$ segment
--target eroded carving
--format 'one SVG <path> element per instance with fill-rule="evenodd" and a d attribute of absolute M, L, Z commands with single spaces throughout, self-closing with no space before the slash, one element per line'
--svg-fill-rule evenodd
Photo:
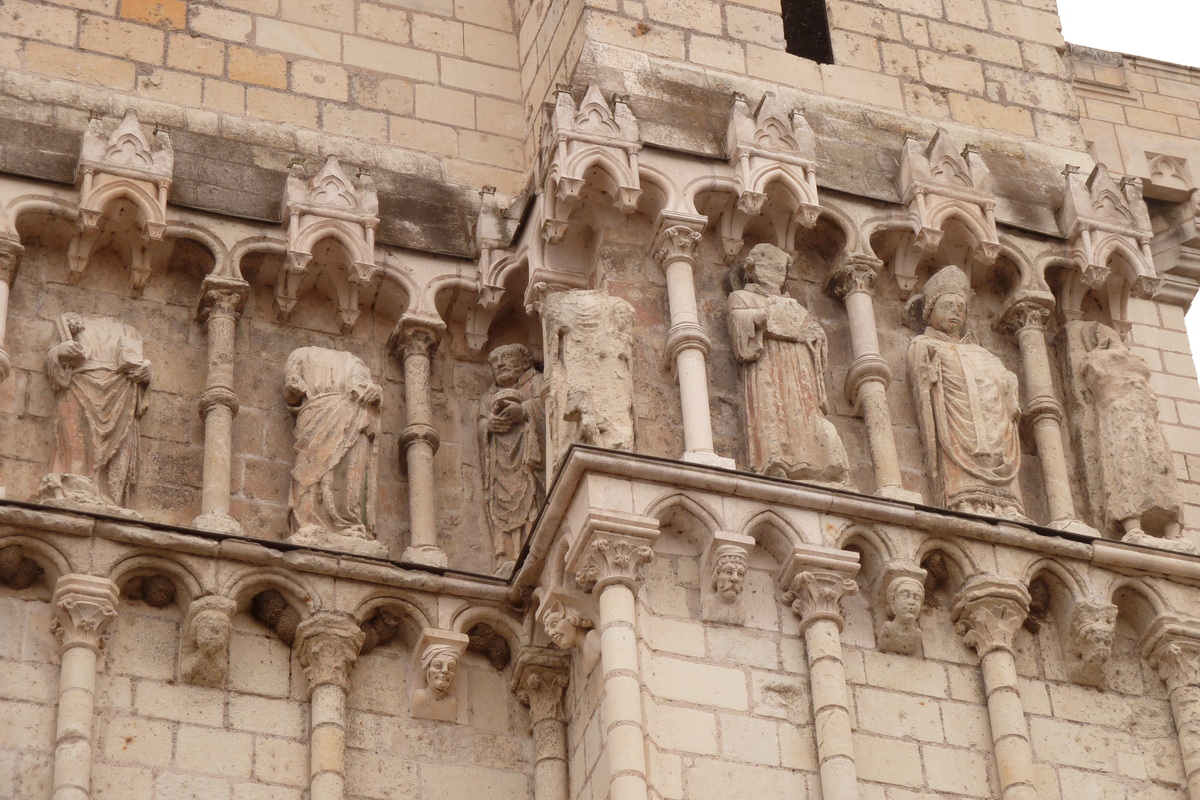
<path fill-rule="evenodd" d="M 348 689 L 350 670 L 357 658 L 365 638 L 363 631 L 349 616 L 332 612 L 321 612 L 300 623 L 297 629 L 296 639 L 299 651 L 299 659 L 308 681 L 310 695 L 316 687 L 323 685 L 333 685 L 344 691 Z"/>
<path fill-rule="evenodd" d="M 546 358 L 545 368 L 548 445 L 553 457 L 548 469 L 551 473 L 570 445 L 576 442 L 620 450 L 631 450 L 634 443 L 632 357 L 633 308 L 625 301 L 597 289 L 554 292 L 545 298 L 541 308 Z"/>
<path fill-rule="evenodd" d="M 1067 641 L 1064 648 L 1068 672 L 1072 680 L 1085 685 L 1103 687 L 1107 685 L 1106 667 L 1110 657 L 1115 634 L 1114 629 L 1118 611 L 1116 606 L 1099 599 L 1089 598 L 1078 603 L 1071 618 Z"/>
<path fill-rule="evenodd" d="M 985 576 L 974 580 L 960 591 L 951 610 L 951 616 L 955 623 L 957 632 L 963 636 L 965 645 L 976 650 L 981 658 L 996 650 L 1012 650 L 1014 638 L 1027 616 L 1030 604 L 1030 595 L 1025 586 L 1013 580 Z"/>
<path fill-rule="evenodd" d="M 181 677 L 186 682 L 202 686 L 219 687 L 224 685 L 228 666 L 228 651 L 232 630 L 232 616 L 236 611 L 236 603 L 231 599 L 219 596 L 207 596 L 195 600 L 191 603 L 184 624 L 184 638 L 181 667 Z"/>
<path fill-rule="evenodd" d="M 299 612 L 289 603 L 282 593 L 274 589 L 270 589 L 256 595 L 251 601 L 251 612 L 253 617 L 276 634 L 280 640 L 290 647 L 293 645 L 301 619 Z"/>
<path fill-rule="evenodd" d="M 115 319 L 66 313 L 59 316 L 56 327 L 61 341 L 49 349 L 45 361 L 47 377 L 56 397 L 55 438 L 47 473 L 40 486 L 39 501 L 49 504 L 131 516 L 124 507 L 137 476 L 139 421 L 147 409 L 147 388 L 151 378 L 151 363 L 143 356 L 141 336 L 135 328 Z"/>
<path fill-rule="evenodd" d="M 52 632 L 59 640 L 63 652 L 72 647 L 85 647 L 97 653 L 104 648 L 111 633 L 111 624 L 116 616 L 116 605 L 119 594 L 117 586 L 110 580 L 82 574 L 69 574 L 61 577 L 56 584 L 52 602 L 54 615 L 51 625 Z"/>
<path fill-rule="evenodd" d="M 920 624 L 920 615 L 924 607 L 926 571 L 914 565 L 889 565 L 880 584 L 878 603 L 882 618 L 877 627 L 877 645 L 880 650 L 910 655 L 919 654 L 922 648 L 922 636 Z"/>
<path fill-rule="evenodd" d="M 481 398 L 478 425 L 479 449 L 483 479 L 483 493 L 495 563 L 500 570 L 513 563 L 532 528 L 545 498 L 545 413 L 543 403 L 544 380 L 534 365 L 532 354 L 524 345 L 512 344 L 495 348 L 489 357 L 494 382 Z"/>
<path fill-rule="evenodd" d="M 1143 360 L 1124 345 L 1116 331 L 1100 323 L 1070 323 L 1078 338 L 1069 335 L 1069 340 L 1082 346 L 1083 351 L 1074 359 L 1091 413 L 1082 415 L 1076 423 L 1087 426 L 1081 436 L 1084 457 L 1095 461 L 1084 473 L 1090 476 L 1089 494 L 1102 529 L 1110 534 L 1153 544 L 1156 536 L 1182 544 L 1182 502 L 1174 471 L 1173 455 L 1159 427 L 1157 394 L 1149 383 L 1150 369 Z"/>
<path fill-rule="evenodd" d="M 786 252 L 770 244 L 756 244 L 745 261 L 746 287 L 730 294 L 728 323 L 735 358 L 740 362 L 745 404 L 745 420 L 751 467 L 762 474 L 792 479 L 840 483 L 847 478 L 848 465 L 844 447 L 834 425 L 826 418 L 827 406 L 825 377 L 828 348 L 824 329 L 798 300 L 781 293 L 790 259 Z"/>
<path fill-rule="evenodd" d="M 748 567 L 748 552 L 747 543 L 722 541 L 723 537 L 716 537 L 705 559 L 705 569 L 703 573 L 708 586 L 703 587 L 701 605 L 703 618 L 710 621 L 734 624 L 742 624 L 745 620 L 746 611 L 742 599 Z M 751 538 L 749 545 L 754 546 Z"/>
<path fill-rule="evenodd" d="M 284 397 L 295 416 L 295 460 L 289 497 L 289 539 L 300 543 L 339 547 L 374 555 L 386 555 L 386 546 L 374 541 L 373 526 L 377 464 L 377 438 L 382 391 L 363 361 L 349 353 L 316 347 L 304 347 L 291 352 L 285 367 Z"/>
<path fill-rule="evenodd" d="M 1025 520 L 1018 480 L 1020 453 L 1018 426 L 1020 407 L 1017 379 L 994 354 L 979 345 L 966 327 L 969 299 L 969 278 L 956 266 L 947 266 L 930 278 L 925 284 L 923 318 L 927 328 L 910 343 L 907 356 L 909 380 L 917 410 L 934 502 L 951 509 Z"/>

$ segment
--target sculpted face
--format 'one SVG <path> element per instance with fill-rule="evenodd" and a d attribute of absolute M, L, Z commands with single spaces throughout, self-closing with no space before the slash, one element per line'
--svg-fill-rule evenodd
<path fill-rule="evenodd" d="M 891 593 L 890 605 L 896 619 L 906 622 L 913 622 L 919 617 L 924 598 L 923 588 L 914 580 L 901 580 Z"/>
<path fill-rule="evenodd" d="M 498 387 L 507 388 L 515 386 L 519 379 L 529 367 L 528 358 L 517 348 L 498 350 L 493 353 L 489 360 L 492 367 L 494 379 Z"/>
<path fill-rule="evenodd" d="M 567 650 L 575 646 L 578 639 L 578 630 L 566 614 L 551 611 L 545 617 L 544 624 L 547 635 L 557 648 Z"/>
<path fill-rule="evenodd" d="M 714 569 L 713 580 L 714 590 L 723 601 L 731 603 L 735 601 L 743 590 L 746 571 L 746 566 L 737 558 L 725 558 L 720 561 Z"/>
<path fill-rule="evenodd" d="M 457 666 L 457 659 L 452 654 L 436 655 L 431 661 L 426 670 L 426 680 L 430 693 L 439 699 L 447 695 L 451 686 Z"/>
<path fill-rule="evenodd" d="M 960 336 L 965 324 L 967 309 L 967 298 L 955 292 L 948 292 L 937 297 L 928 315 L 928 325 L 934 329 L 951 336 Z"/>

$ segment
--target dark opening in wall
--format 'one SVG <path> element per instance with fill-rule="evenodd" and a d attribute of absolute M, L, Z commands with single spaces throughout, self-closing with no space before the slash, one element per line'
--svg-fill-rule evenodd
<path fill-rule="evenodd" d="M 833 64 L 833 54 L 825 0 L 781 0 L 783 25 L 786 43 L 786 51 L 790 54 L 825 64 Z"/>

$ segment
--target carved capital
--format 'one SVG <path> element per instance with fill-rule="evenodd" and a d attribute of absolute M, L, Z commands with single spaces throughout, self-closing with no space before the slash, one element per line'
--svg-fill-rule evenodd
<path fill-rule="evenodd" d="M 858 292 L 872 293 L 882 262 L 878 259 L 862 254 L 851 254 L 844 264 L 834 270 L 827 279 L 826 290 L 842 301 L 850 294 Z"/>
<path fill-rule="evenodd" d="M 623 584 L 636 593 L 645 578 L 644 569 L 653 557 L 651 545 L 659 533 L 657 520 L 637 515 L 592 511 L 588 516 L 580 533 L 569 549 L 567 556 L 568 570 L 574 574 L 578 585 L 586 591 L 599 593 L 610 584 Z"/>
<path fill-rule="evenodd" d="M 52 631 L 60 640 L 62 652 L 73 647 L 86 647 L 96 653 L 105 646 L 110 624 L 115 617 L 119 590 L 113 580 L 80 574 L 66 574 L 57 581 L 52 601 L 54 609 Z"/>
<path fill-rule="evenodd" d="M 797 572 L 792 578 L 788 588 L 784 593 L 784 599 L 801 621 L 801 630 L 820 620 L 835 621 L 840 631 L 844 625 L 842 602 L 845 598 L 857 593 L 859 588 L 857 583 L 842 573 L 821 570 Z"/>
<path fill-rule="evenodd" d="M 958 633 L 963 636 L 966 644 L 976 650 L 981 658 L 994 650 L 1012 650 L 1014 637 L 1028 614 L 1030 596 L 1026 586 L 1015 580 L 986 576 L 974 580 L 962 589 L 956 599 L 951 612 Z"/>
<path fill-rule="evenodd" d="M 432 357 L 446 329 L 445 323 L 441 319 L 406 314 L 401 319 L 389 337 L 389 348 L 403 360 L 415 354 L 428 358 Z"/>
<path fill-rule="evenodd" d="M 238 397 L 230 388 L 223 386 L 212 386 L 205 390 L 201 395 L 198 401 L 198 413 L 202 419 L 206 417 L 209 410 L 215 406 L 223 406 L 228 408 L 233 416 L 237 416 L 240 406 Z"/>
<path fill-rule="evenodd" d="M 19 268 L 24 250 L 18 239 L 0 236 L 0 281 L 11 285 Z"/>
<path fill-rule="evenodd" d="M 296 634 L 296 643 L 299 648 L 299 659 L 309 683 L 309 693 L 319 685 L 331 684 L 347 690 L 350 669 L 357 658 L 365 638 L 365 634 L 351 616 L 332 612 L 320 612 L 299 624 Z"/>
<path fill-rule="evenodd" d="M 1154 620 L 1142 641 L 1142 651 L 1145 658 L 1157 671 L 1171 692 L 1184 687 L 1200 687 L 1200 619 L 1164 614 Z"/>
<path fill-rule="evenodd" d="M 1018 336 L 1027 331 L 1035 331 L 1044 335 L 1051 313 L 1046 306 L 1035 300 L 1022 300 L 1011 305 L 1003 315 L 1000 321 L 999 326 L 1003 331 Z"/>
<path fill-rule="evenodd" d="M 664 269 L 670 264 L 677 261 L 683 261 L 695 265 L 695 252 L 702 238 L 702 232 L 707 222 L 706 218 L 678 214 L 664 213 L 659 219 L 651 251 L 657 265 Z"/>
<path fill-rule="evenodd" d="M 197 311 L 197 317 L 202 323 L 214 318 L 229 318 L 236 319 L 240 316 L 249 293 L 249 284 L 245 281 L 229 278 L 209 276 L 204 279 Z"/>
<path fill-rule="evenodd" d="M 2 384 L 11 373 L 12 369 L 12 360 L 8 353 L 0 346 L 0 382 Z"/>
<path fill-rule="evenodd" d="M 512 682 L 513 690 L 520 702 L 529 707 L 533 726 L 548 719 L 565 723 L 564 696 L 569 679 L 568 658 L 564 653 L 533 647 L 523 649 L 519 655 L 514 669 Z"/>

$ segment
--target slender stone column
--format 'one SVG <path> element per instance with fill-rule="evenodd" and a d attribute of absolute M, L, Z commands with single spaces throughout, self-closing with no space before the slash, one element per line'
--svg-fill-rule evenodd
<path fill-rule="evenodd" d="M 16 239 L 0 237 L 0 384 L 4 381 L 11 372 L 12 364 L 10 356 L 4 348 L 6 334 L 9 296 L 9 288 L 15 277 L 24 249 Z"/>
<path fill-rule="evenodd" d="M 208 362 L 206 388 L 199 401 L 199 412 L 204 421 L 205 441 L 201 497 L 201 514 L 191 522 L 195 528 L 235 533 L 243 531 L 240 523 L 230 515 L 230 482 L 232 451 L 232 424 L 240 406 L 233 388 L 233 373 L 236 325 L 249 290 L 248 284 L 243 281 L 209 276 L 204 281 L 198 316 L 205 323 L 208 337 Z"/>
<path fill-rule="evenodd" d="M 636 593 L 645 580 L 644 569 L 653 557 L 651 545 L 659 532 L 657 520 L 636 515 L 591 512 L 567 554 L 567 565 L 580 587 L 598 596 L 602 675 L 604 683 L 603 728 L 610 772 L 608 800 L 648 800 L 648 789 L 644 741 L 645 737 L 636 634 Z"/>
<path fill-rule="evenodd" d="M 1143 654 L 1156 669 L 1167 686 L 1185 770 L 1188 800 L 1200 800 L 1200 619 L 1163 615 L 1154 620 L 1143 640 Z"/>
<path fill-rule="evenodd" d="M 300 662 L 309 681 L 310 713 L 310 800 L 343 800 L 345 793 L 346 698 L 350 669 L 357 658 L 366 636 L 351 616 L 333 612 L 320 612 L 298 625 L 296 636 Z"/>
<path fill-rule="evenodd" d="M 1033 779 L 1032 755 L 1027 723 L 1018 687 L 1013 647 L 1014 636 L 1028 614 L 1030 595 L 1025 586 L 1018 581 L 991 576 L 979 576 L 961 589 L 952 609 L 952 617 L 966 644 L 975 649 L 980 656 L 995 757 L 1001 788 L 1001 800 L 1037 800 Z"/>
<path fill-rule="evenodd" d="M 842 600 L 858 591 L 857 583 L 851 578 L 858 570 L 857 556 L 848 552 L 806 547 L 793 553 L 781 574 L 784 597 L 800 620 L 801 631 L 805 639 L 822 793 L 825 800 L 858 800 L 857 774 L 840 634 L 844 626 Z"/>
<path fill-rule="evenodd" d="M 106 640 L 109 625 L 115 616 L 119 590 L 113 581 L 84 574 L 66 574 L 57 581 L 53 597 L 54 617 L 51 628 L 60 641 L 61 663 L 53 777 L 53 800 L 88 800 L 90 793 L 92 758 L 91 744 L 94 715 L 97 657 Z"/>
<path fill-rule="evenodd" d="M 668 212 L 662 212 L 652 246 L 653 257 L 666 276 L 671 326 L 668 332 L 665 353 L 667 359 L 674 364 L 681 396 L 684 447 L 683 460 L 729 468 L 735 467 L 733 460 L 716 455 L 714 450 L 706 358 L 711 349 L 711 340 L 705 328 L 700 324 L 693 272 L 696 263 L 695 252 L 701 239 L 707 218 Z"/>
<path fill-rule="evenodd" d="M 405 315 L 391 335 L 390 347 L 402 358 L 405 380 L 405 396 L 407 424 L 399 440 L 407 471 L 410 523 L 410 544 L 403 553 L 401 560 L 436 566 L 447 566 L 447 557 L 437 544 L 436 497 L 434 456 L 441 442 L 433 423 L 430 377 L 432 357 L 446 325 L 438 319 Z"/>
<path fill-rule="evenodd" d="M 842 300 L 847 310 L 851 343 L 854 360 L 847 372 L 845 389 L 847 400 L 860 410 L 864 420 L 875 474 L 876 494 L 885 497 L 921 502 L 920 494 L 903 489 L 900 466 L 887 397 L 887 391 L 892 375 L 890 367 L 881 354 L 872 294 L 881 260 L 865 254 L 851 253 L 845 262 L 830 275 L 827 288 L 832 294 Z"/>
<path fill-rule="evenodd" d="M 1076 517 L 1062 435 L 1063 408 L 1054 391 L 1046 337 L 1046 325 L 1050 316 L 1050 310 L 1034 300 L 1022 300 L 1012 305 L 1003 317 L 1002 326 L 1017 337 L 1022 357 L 1022 382 L 1024 389 L 1023 401 L 1025 417 L 1031 427 L 1036 444 L 1050 518 L 1050 526 L 1058 528 L 1085 527 Z"/>
<path fill-rule="evenodd" d="M 535 751 L 534 800 L 567 800 L 569 795 L 567 733 L 566 716 L 563 704 L 564 693 L 568 682 L 568 659 L 562 652 L 541 648 L 526 647 L 519 653 L 513 673 L 513 687 L 519 701 L 530 708 L 531 726 Z"/>

